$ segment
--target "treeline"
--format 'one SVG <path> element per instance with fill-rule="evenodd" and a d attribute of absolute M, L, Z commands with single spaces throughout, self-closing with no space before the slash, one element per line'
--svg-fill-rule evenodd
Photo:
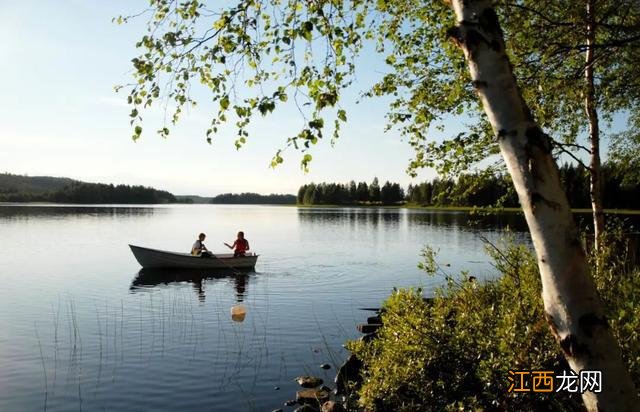
<path fill-rule="evenodd" d="M 221 194 L 214 197 L 210 200 L 210 203 L 215 204 L 296 204 L 296 198 L 294 195 L 286 194 L 275 194 L 263 195 L 255 193 L 245 193 L 237 194 L 228 193 L 224 194 Z"/>
<path fill-rule="evenodd" d="M 603 206 L 607 209 L 640 209 L 640 178 L 629 175 L 618 163 L 608 162 L 602 166 L 602 188 Z M 591 208 L 589 176 L 588 172 L 583 166 L 573 167 L 565 164 L 560 170 L 561 178 L 569 196 L 570 205 L 575 208 Z"/>
<path fill-rule="evenodd" d="M 518 199 L 509 176 L 498 174 L 477 173 L 475 174 L 464 174 L 455 179 L 441 179 L 437 178 L 427 182 L 409 186 L 407 192 L 407 202 L 417 205 L 428 206 L 493 206 L 500 205 L 504 207 L 519 207 Z"/>
<path fill-rule="evenodd" d="M 175 203 L 177 200 L 174 195 L 168 192 L 142 186 L 137 186 L 105 184 L 74 182 L 60 189 L 46 192 L 19 192 L 15 191 L 0 193 L 0 201 L 9 202 L 39 202 L 72 203 L 102 204 L 107 203 L 136 204 L 144 204 Z"/>
<path fill-rule="evenodd" d="M 405 194 L 403 188 L 397 183 L 391 183 L 387 181 L 381 188 L 377 176 L 370 184 L 363 182 L 356 183 L 354 180 L 347 184 L 327 183 L 314 184 L 314 183 L 303 185 L 299 189 L 296 201 L 301 205 L 320 205 L 324 204 L 333 205 L 381 204 L 386 205 L 402 204 L 405 200 Z"/>
<path fill-rule="evenodd" d="M 464 207 L 479 206 L 519 207 L 519 202 L 509 175 L 486 173 L 462 174 L 456 179 L 440 178 L 414 185 L 409 185 L 405 194 L 400 184 L 387 182 L 380 188 L 377 178 L 370 184 L 363 182 L 357 184 L 353 181 L 347 184 L 325 183 L 317 184 L 313 183 L 301 186 L 298 192 L 297 203 L 303 205 L 378 205 L 409 204 L 425 206 L 460 206 Z M 603 199 L 605 209 L 640 209 L 640 181 L 629 181 L 629 178 L 616 163 L 608 162 L 602 168 Z M 582 166 L 564 164 L 559 170 L 561 180 L 564 186 L 572 208 L 590 208 L 590 187 L 588 171 Z"/>

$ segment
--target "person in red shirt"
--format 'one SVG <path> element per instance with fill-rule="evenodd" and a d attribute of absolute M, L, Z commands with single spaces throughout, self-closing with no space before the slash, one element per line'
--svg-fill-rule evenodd
<path fill-rule="evenodd" d="M 238 231 L 237 238 L 232 245 L 225 243 L 224 244 L 231 249 L 235 249 L 234 252 L 234 257 L 245 256 L 246 251 L 250 249 L 248 241 L 244 237 L 244 231 Z"/>

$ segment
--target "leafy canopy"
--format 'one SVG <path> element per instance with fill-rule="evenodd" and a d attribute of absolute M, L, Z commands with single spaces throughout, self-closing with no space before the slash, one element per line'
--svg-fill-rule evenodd
<path fill-rule="evenodd" d="M 453 14 L 443 2 L 434 0 L 419 2 L 410 1 L 324 0 L 310 1 L 288 0 L 238 0 L 216 9 L 201 1 L 150 0 L 148 9 L 135 16 L 117 17 L 115 21 L 121 24 L 143 14 L 148 17 L 147 32 L 137 44 L 140 54 L 133 59 L 135 83 L 123 86 L 128 92 L 134 140 L 142 135 L 142 113 L 153 104 L 160 104 L 172 108 L 170 117 L 157 132 L 166 138 L 185 109 L 197 103 L 191 89 L 198 84 L 209 91 L 215 110 L 205 137 L 210 144 L 222 124 L 233 121 L 237 130 L 236 146 L 240 148 L 248 139 L 250 122 L 256 114 L 265 116 L 292 99 L 305 120 L 300 130 L 288 138 L 272 159 L 272 167 L 283 162 L 282 151 L 290 146 L 303 152 L 302 165 L 305 170 L 311 160 L 310 148 L 324 138 L 327 129 L 333 129 L 331 143 L 339 137 L 340 127 L 347 119 L 347 112 L 340 102 L 341 93 L 354 81 L 356 59 L 366 41 L 371 41 L 377 52 L 383 54 L 390 69 L 365 95 L 370 96 L 391 96 L 388 118 L 390 127 L 397 127 L 416 150 L 416 156 L 409 166 L 410 173 L 423 166 L 438 166 L 442 172 L 461 169 L 498 151 L 487 132 L 487 123 L 475 122 L 468 132 L 441 143 L 427 142 L 427 133 L 432 126 L 442 129 L 442 121 L 453 114 L 461 115 L 470 109 L 479 109 L 468 75 L 463 55 L 447 40 L 446 31 L 454 25 Z"/>
<path fill-rule="evenodd" d="M 588 120 L 585 110 L 585 96 L 588 86 L 585 76 L 588 28 L 587 2 L 560 2 L 556 0 L 524 0 L 520 1 L 500 1 L 497 7 L 501 13 L 501 24 L 505 32 L 511 60 L 524 97 L 531 108 L 539 125 L 555 137 L 557 148 L 572 155 L 576 150 L 583 149 L 583 153 L 590 153 L 590 149 L 580 143 L 580 138 L 587 135 Z M 613 115 L 628 110 L 637 110 L 640 96 L 640 78 L 636 69 L 640 63 L 640 3 L 635 0 L 612 1 L 608 0 L 592 0 L 595 41 L 593 45 L 593 61 L 595 101 L 599 117 L 608 124 L 613 120 Z"/>
<path fill-rule="evenodd" d="M 617 174 L 622 180 L 622 184 L 634 187 L 640 187 L 640 113 L 638 113 L 630 119 L 627 130 L 612 136 L 610 150 L 610 160 L 617 165 Z"/>
<path fill-rule="evenodd" d="M 462 52 L 447 40 L 447 30 L 455 25 L 454 16 L 446 2 L 439 0 L 235 0 L 222 3 L 193 0 L 149 0 L 149 7 L 139 15 L 115 18 L 119 24 L 141 15 L 148 17 L 147 31 L 137 44 L 140 54 L 133 59 L 135 82 L 126 87 L 135 140 L 142 134 L 142 111 L 156 103 L 173 108 L 158 133 L 165 138 L 186 108 L 196 104 L 191 88 L 205 87 L 215 108 L 205 137 L 210 144 L 223 123 L 233 122 L 237 131 L 235 144 L 238 149 L 248 141 L 251 119 L 257 114 L 266 116 L 282 105 L 296 105 L 303 120 L 300 130 L 289 135 L 270 163 L 273 167 L 283 162 L 282 151 L 290 147 L 303 151 L 302 165 L 305 170 L 312 159 L 310 149 L 329 133 L 333 144 L 348 114 L 339 99 L 354 80 L 357 59 L 367 41 L 373 45 L 389 67 L 363 96 L 390 98 L 387 128 L 396 128 L 416 151 L 407 171 L 413 175 L 418 167 L 435 167 L 441 174 L 458 173 L 499 152 L 490 128 L 480 109 Z M 500 1 L 495 4 L 504 28 L 514 68 L 525 97 L 542 127 L 551 130 L 557 141 L 575 148 L 577 136 L 587 127 L 583 110 L 585 31 L 584 3 L 569 5 L 554 0 L 528 1 Z M 640 6 L 633 0 L 618 2 L 597 0 L 596 82 L 599 107 L 607 121 L 616 112 L 636 105 L 640 92 L 640 80 L 633 69 L 639 61 Z M 444 131 L 444 120 L 470 123 L 441 143 L 428 138 L 433 129 Z"/>

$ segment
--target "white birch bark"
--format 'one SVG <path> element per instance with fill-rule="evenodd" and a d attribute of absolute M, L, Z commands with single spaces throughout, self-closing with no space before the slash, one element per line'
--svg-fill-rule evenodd
<path fill-rule="evenodd" d="M 561 185 L 557 166 L 551 154 L 550 140 L 536 124 L 519 90 L 504 48 L 503 36 L 490 0 L 450 0 L 459 24 L 448 32 L 453 40 L 463 49 L 475 87 L 498 140 L 501 152 L 512 178 L 528 224 L 538 261 L 542 283 L 542 293 L 547 320 L 553 334 L 560 345 L 571 368 L 577 372 L 584 370 L 598 370 L 602 372 L 602 389 L 600 393 L 584 392 L 583 400 L 588 410 L 629 411 L 638 410 L 638 394 L 621 357 L 618 345 L 602 312 L 601 305 L 590 276 L 586 260 L 566 197 Z"/>
<path fill-rule="evenodd" d="M 592 207 L 594 226 L 594 247 L 596 251 L 600 248 L 601 235 L 604 231 L 604 214 L 602 202 L 600 149 L 599 148 L 600 137 L 594 79 L 594 67 L 595 21 L 595 0 L 588 0 L 586 9 L 587 13 L 587 50 L 585 56 L 585 79 L 586 83 L 585 104 L 585 109 L 589 125 L 589 136 L 591 144 L 590 167 L 590 195 Z"/>

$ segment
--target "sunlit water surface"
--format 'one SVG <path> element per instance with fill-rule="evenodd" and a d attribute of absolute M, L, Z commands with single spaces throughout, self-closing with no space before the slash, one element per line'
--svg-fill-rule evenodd
<path fill-rule="evenodd" d="M 442 281 L 442 277 L 430 278 L 416 268 L 421 248 L 427 244 L 440 251 L 439 261 L 451 275 L 467 269 L 481 280 L 496 275 L 483 250 L 483 237 L 496 242 L 508 225 L 518 241 L 529 242 L 523 230 L 523 219 L 515 213 L 481 219 L 480 224 L 468 225 L 475 218 L 461 212 L 433 212 L 397 209 L 353 208 L 299 209 L 294 207 L 197 205 L 157 207 L 100 206 L 4 206 L 0 208 L 0 411 L 129 410 L 274 410 L 295 396 L 297 374 L 315 374 L 331 384 L 337 367 L 348 356 L 341 344 L 358 336 L 356 325 L 372 314 L 360 308 L 378 307 L 393 287 L 421 286 L 427 294 Z M 254 272 L 239 276 L 194 276 L 178 272 L 140 277 L 139 268 L 128 247 L 129 243 L 167 250 L 188 251 L 198 232 L 206 232 L 208 248 L 222 252 L 238 230 L 244 230 L 253 250 L 261 254 Z M 248 312 L 244 322 L 233 322 L 229 308 L 241 302 Z M 328 372 L 318 367 L 325 362 L 333 366 Z"/>

